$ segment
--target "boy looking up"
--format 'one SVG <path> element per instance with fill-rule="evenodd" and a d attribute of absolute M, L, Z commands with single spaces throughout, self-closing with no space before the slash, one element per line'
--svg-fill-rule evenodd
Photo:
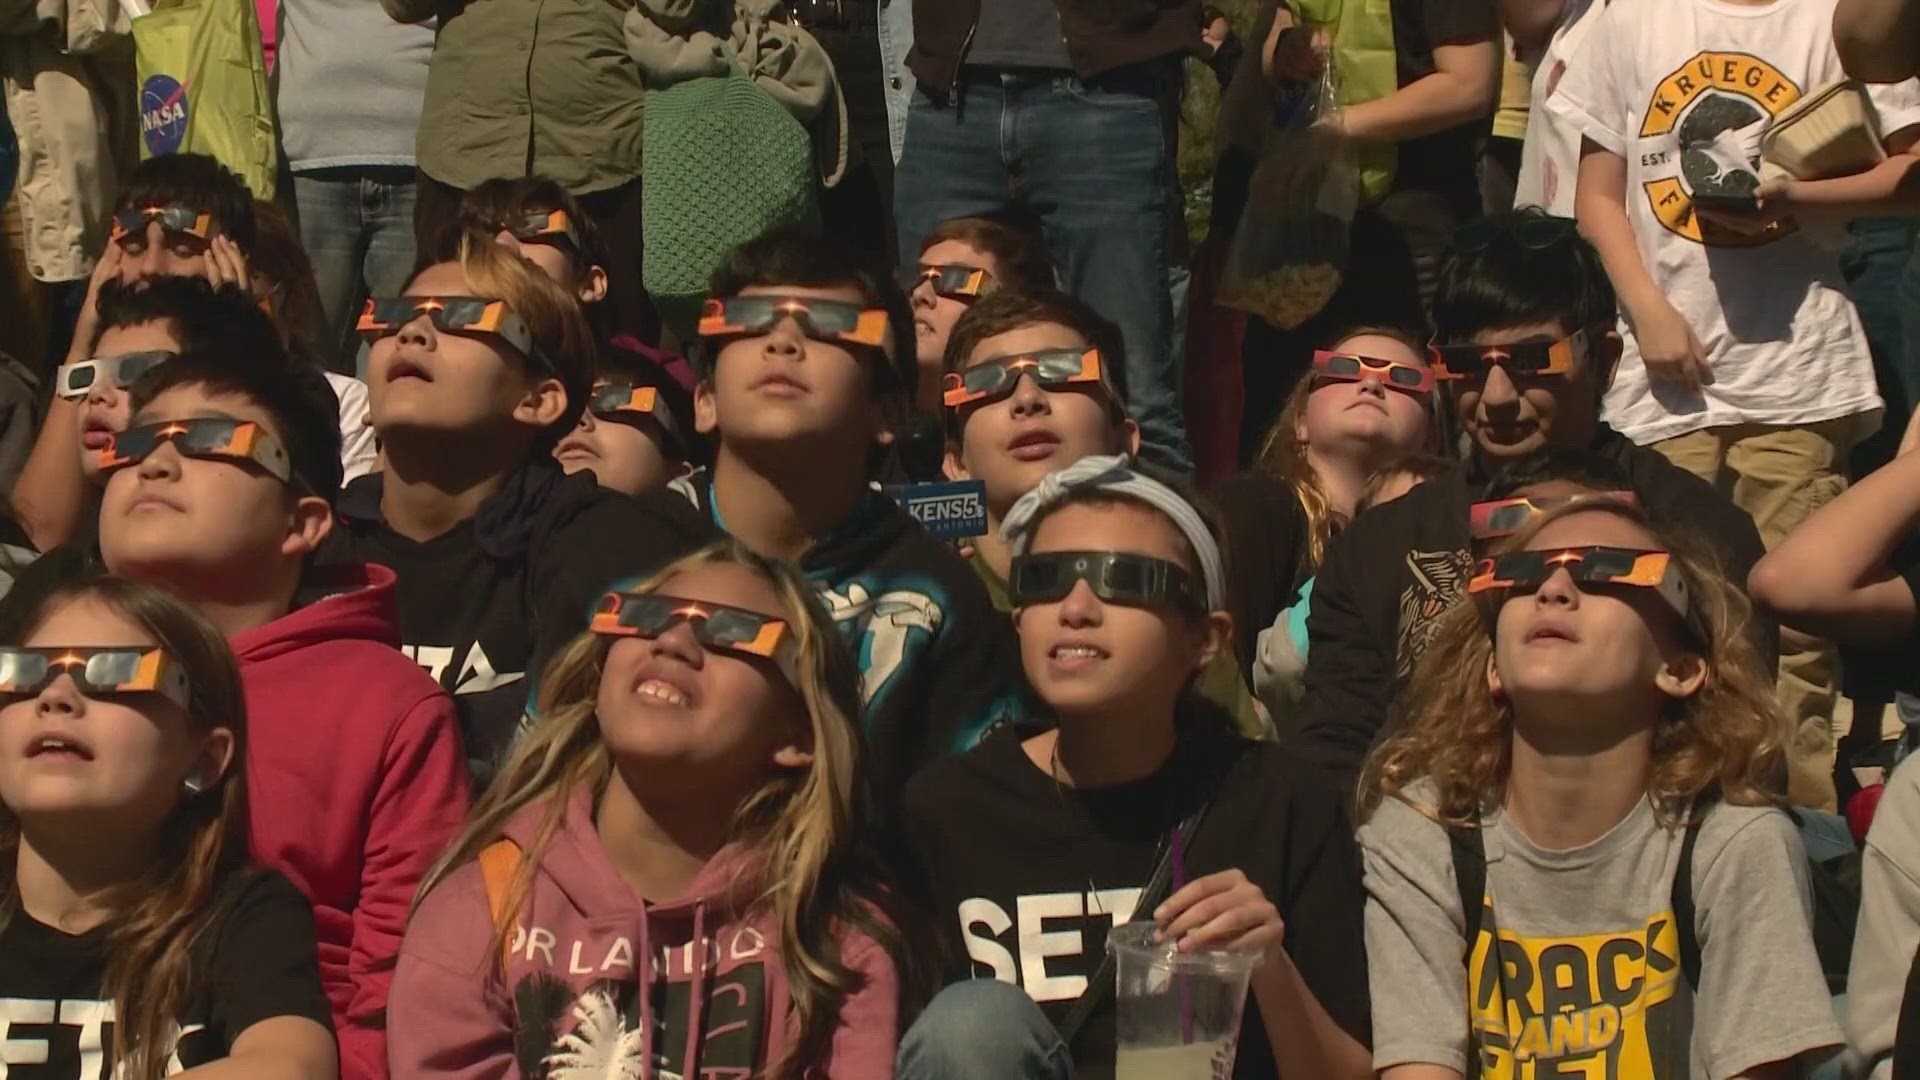
<path fill-rule="evenodd" d="M 931 756 L 968 748 L 1013 706 L 1015 661 L 1011 632 L 963 561 L 865 480 L 884 434 L 884 417 L 905 408 L 913 394 L 916 371 L 911 318 L 899 287 L 889 277 L 864 268 L 831 240 L 781 228 L 737 248 L 715 273 L 701 330 L 700 381 L 695 394 L 696 427 L 719 440 L 715 466 L 686 485 L 701 510 L 718 526 L 765 556 L 797 560 L 818 587 L 863 664 L 866 717 L 882 807 L 890 807 L 910 771 Z"/>

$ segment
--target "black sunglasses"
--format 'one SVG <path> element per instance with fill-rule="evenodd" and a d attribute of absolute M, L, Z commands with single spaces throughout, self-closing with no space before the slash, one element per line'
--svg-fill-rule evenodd
<path fill-rule="evenodd" d="M 1070 551 L 1020 556 L 1012 562 L 1008 593 L 1016 606 L 1059 601 L 1069 595 L 1079 581 L 1086 581 L 1096 596 L 1106 602 L 1135 607 L 1170 607 L 1187 612 L 1204 612 L 1207 606 L 1190 573 L 1178 564 L 1148 556 L 1119 552 Z"/>

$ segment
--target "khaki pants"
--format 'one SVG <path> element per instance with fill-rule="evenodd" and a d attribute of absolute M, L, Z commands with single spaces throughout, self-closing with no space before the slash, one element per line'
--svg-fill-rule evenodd
<path fill-rule="evenodd" d="M 1654 448 L 1678 466 L 1728 491 L 1733 502 L 1751 515 L 1765 546 L 1771 550 L 1796 526 L 1847 488 L 1846 465 L 1853 446 L 1877 429 L 1880 413 L 1873 412 L 1800 426 L 1740 425 L 1696 431 L 1654 444 Z M 1837 810 L 1832 775 L 1835 734 L 1833 717 L 1840 693 L 1836 650 L 1828 643 L 1782 628 L 1777 694 L 1789 728 L 1785 734 L 1789 771 L 1789 797 L 1794 804 L 1831 812 Z"/>

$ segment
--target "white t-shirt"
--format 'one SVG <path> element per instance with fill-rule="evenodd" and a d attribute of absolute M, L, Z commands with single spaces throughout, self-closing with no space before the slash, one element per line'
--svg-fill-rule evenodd
<path fill-rule="evenodd" d="M 1834 256 L 1815 245 L 1790 222 L 1757 238 L 1704 229 L 1692 209 L 1692 192 L 1718 184 L 1734 169 L 1757 165 L 1759 139 L 1774 118 L 1804 96 L 1845 77 L 1831 37 L 1835 0 L 1779 0 L 1760 6 L 1717 0 L 1613 0 L 1596 20 L 1548 104 L 1561 118 L 1628 162 L 1627 207 L 1643 260 L 1667 297 L 1689 322 L 1705 349 L 1715 382 L 1699 391 L 1650 387 L 1631 328 L 1623 326 L 1625 351 L 1604 407 L 1609 424 L 1643 445 L 1707 428 L 1746 423 L 1801 425 L 1870 411 L 1881 407 L 1865 335 Z M 1920 122 L 1920 82 L 1872 89 L 1883 132 L 1892 133 Z"/>
<path fill-rule="evenodd" d="M 1598 14 L 1606 8 L 1605 0 L 1565 0 L 1565 7 L 1551 40 L 1533 67 L 1528 128 L 1517 182 L 1515 206 L 1537 206 L 1556 216 L 1573 218 L 1575 188 L 1581 144 L 1580 128 L 1547 108 L 1547 103 L 1564 76 L 1570 59 L 1577 56 Z"/>
<path fill-rule="evenodd" d="M 340 411 L 339 419 L 342 443 L 343 484 L 374 471 L 377 454 L 377 437 L 369 422 L 369 392 L 367 386 L 358 379 L 329 371 L 326 376 L 339 401 Z"/>

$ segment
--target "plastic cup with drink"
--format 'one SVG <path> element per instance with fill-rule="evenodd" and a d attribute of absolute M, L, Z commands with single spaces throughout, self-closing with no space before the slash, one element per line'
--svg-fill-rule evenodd
<path fill-rule="evenodd" d="M 1259 952 L 1219 950 L 1176 951 L 1173 941 L 1154 941 L 1155 923 L 1143 920 L 1115 927 L 1108 937 L 1108 946 L 1115 954 L 1116 998 L 1116 1079 L 1123 1080 L 1222 1080 L 1232 1075 L 1236 1047 L 1251 974 L 1263 958 Z"/>

